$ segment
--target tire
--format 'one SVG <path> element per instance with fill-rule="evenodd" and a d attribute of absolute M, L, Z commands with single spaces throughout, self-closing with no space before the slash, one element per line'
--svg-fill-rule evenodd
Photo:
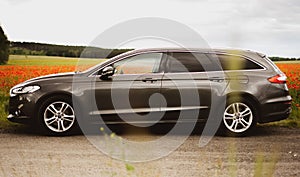
<path fill-rule="evenodd" d="M 223 135 L 230 136 L 239 137 L 247 135 L 251 132 L 252 132 L 256 125 L 258 112 L 254 105 L 251 101 L 244 99 L 235 99 L 233 98 L 228 100 L 227 99 L 227 103 L 225 109 L 223 113 L 221 127 L 221 132 Z"/>
<path fill-rule="evenodd" d="M 52 96 L 54 97 L 50 97 L 43 102 L 40 107 L 38 111 L 37 122 L 42 134 L 49 135 L 62 136 L 66 135 L 70 135 L 74 133 L 78 130 L 78 125 L 76 120 L 75 113 L 72 103 L 71 98 L 64 96 Z"/>

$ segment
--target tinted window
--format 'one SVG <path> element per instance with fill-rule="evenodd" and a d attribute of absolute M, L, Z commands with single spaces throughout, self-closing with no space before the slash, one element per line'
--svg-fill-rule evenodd
<path fill-rule="evenodd" d="M 211 58 L 205 54 L 196 52 L 174 52 L 169 54 L 168 55 L 168 72 L 174 72 L 172 73 L 179 72 L 195 72 L 214 71 L 221 71 L 220 65 L 216 64 L 216 62 Z"/>
<path fill-rule="evenodd" d="M 168 72 L 203 72 L 204 70 L 204 69 L 201 64 L 197 59 L 197 58 L 201 57 L 199 53 L 199 57 L 194 54 L 187 52 L 176 52 L 168 54 Z"/>
<path fill-rule="evenodd" d="M 220 63 L 224 71 L 225 70 L 239 70 L 256 69 L 263 69 L 262 67 L 255 63 L 245 58 L 240 56 L 224 55 L 217 55 Z"/>
<path fill-rule="evenodd" d="M 159 71 L 160 62 L 162 57 L 162 53 L 149 53 L 145 54 L 142 54 L 127 58 L 117 62 L 113 64 L 113 66 L 116 70 L 115 71 L 116 74 L 138 74 L 151 73 L 155 73 Z"/>

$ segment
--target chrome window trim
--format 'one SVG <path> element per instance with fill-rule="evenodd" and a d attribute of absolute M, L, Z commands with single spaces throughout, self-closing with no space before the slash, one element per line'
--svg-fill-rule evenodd
<path fill-rule="evenodd" d="M 150 73 L 136 74 L 116 74 L 112 75 L 115 77 L 116 76 L 125 76 L 123 77 L 128 76 L 136 76 L 147 75 L 151 74 L 149 75 L 159 75 L 164 74 L 164 72 L 160 72 L 158 73 Z M 96 76 L 101 76 L 99 75 L 98 75 Z"/>
<path fill-rule="evenodd" d="M 232 56 L 241 57 L 254 63 L 263 68 L 261 69 L 252 69 L 234 70 L 230 70 L 216 71 L 212 71 L 194 72 L 171 72 L 174 74 L 181 74 L 192 73 L 190 74 L 199 73 L 218 72 L 235 72 L 254 71 L 264 71 L 268 69 L 264 66 L 264 65 L 245 55 L 231 54 L 232 53 L 222 52 L 211 51 L 203 52 L 195 50 L 187 50 L 177 49 L 173 49 L 169 50 L 167 49 L 165 50 L 154 50 L 135 52 L 119 58 L 113 61 L 112 61 L 98 69 L 94 72 L 89 75 L 88 77 L 98 77 L 101 75 L 95 74 L 100 70 L 111 64 L 130 57 L 142 54 L 154 53 L 158 53 L 177 52 L 184 52 L 186 53 L 191 52 L 203 54 L 207 54 L 224 55 Z M 141 75 L 139 74 L 125 74 L 128 75 Z M 152 73 L 150 74 L 154 74 L 156 73 Z M 165 73 L 163 72 L 162 72 L 160 73 Z"/>

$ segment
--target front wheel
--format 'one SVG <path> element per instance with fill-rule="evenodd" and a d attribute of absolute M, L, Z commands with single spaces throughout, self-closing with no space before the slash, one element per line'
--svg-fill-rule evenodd
<path fill-rule="evenodd" d="M 240 101 L 234 100 L 229 100 L 227 104 L 223 114 L 222 125 L 223 132 L 227 135 L 232 136 L 243 136 L 247 134 L 255 127 L 257 118 L 257 112 L 255 108 L 251 102 L 249 101 L 244 100 Z"/>
<path fill-rule="evenodd" d="M 39 125 L 42 130 L 43 133 L 50 135 L 67 135 L 74 131 L 74 130 L 77 125 L 75 114 L 73 107 L 69 99 L 65 97 L 57 96 L 53 97 L 51 97 L 47 99 L 47 100 L 43 102 L 39 110 L 38 119 Z"/>

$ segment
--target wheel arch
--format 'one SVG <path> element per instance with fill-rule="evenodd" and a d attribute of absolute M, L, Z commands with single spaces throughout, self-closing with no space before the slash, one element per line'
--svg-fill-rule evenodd
<path fill-rule="evenodd" d="M 38 117 L 38 113 L 41 106 L 43 102 L 50 98 L 54 96 L 59 96 L 71 98 L 70 99 L 72 102 L 72 97 L 73 95 L 71 93 L 62 91 L 57 91 L 59 92 L 54 92 L 48 93 L 42 96 L 37 100 L 36 105 L 34 110 L 35 114 L 34 114 L 36 118 Z"/>
<path fill-rule="evenodd" d="M 257 116 L 258 122 L 261 118 L 261 107 L 259 102 L 252 94 L 245 92 L 231 92 L 233 93 L 228 93 L 226 96 L 226 100 L 233 99 L 233 98 L 238 99 L 244 99 L 251 102 L 253 105 L 253 106 L 257 105 L 256 108 L 257 112 Z"/>

